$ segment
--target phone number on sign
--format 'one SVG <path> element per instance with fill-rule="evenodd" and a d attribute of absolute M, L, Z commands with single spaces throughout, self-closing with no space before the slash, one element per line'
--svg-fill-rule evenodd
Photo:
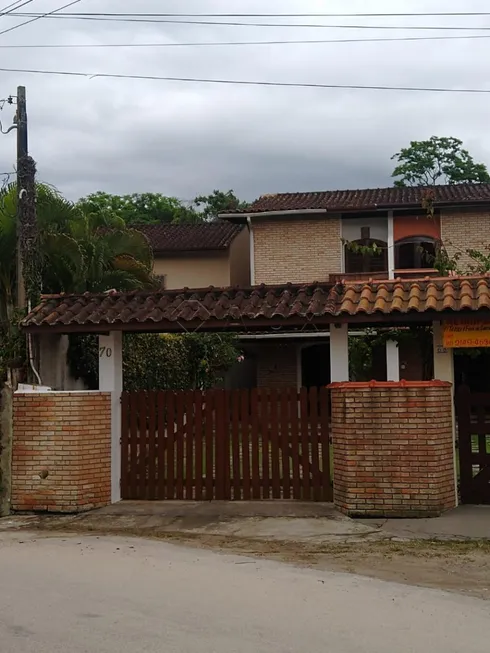
<path fill-rule="evenodd" d="M 490 347 L 490 338 L 462 338 L 460 339 L 457 338 L 453 339 L 448 339 L 446 345 L 448 347 L 456 348 L 461 347 Z"/>

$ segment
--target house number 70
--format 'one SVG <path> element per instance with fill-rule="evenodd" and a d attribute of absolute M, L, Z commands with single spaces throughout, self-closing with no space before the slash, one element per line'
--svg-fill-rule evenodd
<path fill-rule="evenodd" d="M 99 358 L 101 358 L 105 357 L 110 358 L 112 355 L 112 348 L 103 346 L 101 347 L 99 347 Z"/>

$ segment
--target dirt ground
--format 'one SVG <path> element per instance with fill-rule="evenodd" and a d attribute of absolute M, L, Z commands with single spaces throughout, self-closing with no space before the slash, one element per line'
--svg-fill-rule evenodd
<path fill-rule="evenodd" d="M 326 570 L 355 574 L 412 585 L 436 588 L 453 591 L 480 598 L 490 600 L 490 541 L 433 541 L 427 540 L 397 541 L 392 540 L 343 543 L 317 543 L 286 541 L 268 541 L 218 535 L 171 532 L 159 533 L 152 537 L 146 532 L 109 529 L 103 533 L 164 540 L 194 547 L 252 557 L 266 558 L 315 569 Z M 71 532 L 90 533 L 86 526 L 71 524 L 41 527 L 45 536 Z M 104 536 L 98 529 L 94 536 Z"/>

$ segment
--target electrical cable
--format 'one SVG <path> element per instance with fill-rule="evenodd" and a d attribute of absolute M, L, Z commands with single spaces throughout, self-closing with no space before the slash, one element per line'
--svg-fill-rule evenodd
<path fill-rule="evenodd" d="M 490 16 L 490 12 L 426 12 L 378 13 L 368 12 L 362 13 L 358 12 L 340 13 L 313 12 L 309 13 L 226 13 L 222 12 L 206 13 L 148 12 L 65 12 L 66 16 L 78 17 L 89 16 L 128 17 L 163 17 L 206 18 L 210 17 L 251 18 L 293 18 L 326 17 L 332 18 L 343 17 L 374 17 L 378 18 L 385 17 L 470 17 Z M 22 0 L 15 0 L 19 2 Z"/>
<path fill-rule="evenodd" d="M 0 16 L 7 15 L 19 9 L 24 6 L 34 1 L 32 0 L 15 0 L 15 1 L 6 6 L 1 9 L 0 10 Z"/>
<path fill-rule="evenodd" d="M 0 44 L 0 48 L 13 49 L 43 48 L 47 49 L 66 48 L 120 48 L 169 47 L 211 47 L 234 46 L 291 45 L 359 43 L 438 41 L 459 40 L 489 39 L 490 35 L 473 35 L 446 36 L 411 37 L 373 38 L 359 39 L 355 38 L 349 39 L 301 40 L 244 41 L 202 42 L 154 43 L 126 43 L 104 44 L 95 43 L 89 44 L 74 44 L 70 43 L 60 44 Z"/>
<path fill-rule="evenodd" d="M 50 17 L 57 12 L 74 5 L 80 2 L 82 0 L 73 0 L 73 1 L 57 9 L 51 11 L 44 14 L 37 15 L 29 20 L 23 22 L 19 24 L 2 31 L 0 31 L 0 36 L 4 34 L 8 33 L 28 24 L 35 22 L 40 19 Z M 13 15 L 12 13 L 7 15 Z M 2 14 L 5 16 L 6 14 Z"/>
<path fill-rule="evenodd" d="M 53 12 L 41 15 L 25 12 L 21 12 L 17 14 L 9 14 L 9 16 L 28 16 L 42 18 L 111 22 L 187 25 L 231 26 L 246 27 L 312 28 L 377 30 L 434 31 L 445 30 L 454 31 L 466 31 L 471 30 L 482 31 L 490 31 L 490 26 L 481 27 L 477 26 L 436 26 L 380 25 L 349 25 L 305 23 L 274 23 L 200 20 L 181 20 L 162 18 L 127 18 L 118 16 L 85 14 L 57 14 Z"/>
<path fill-rule="evenodd" d="M 161 81 L 231 85 L 297 88 L 308 88 L 354 90 L 400 91 L 407 92 L 457 93 L 470 94 L 490 94 L 490 88 L 459 88 L 437 87 L 421 87 L 373 85 L 338 84 L 299 82 L 284 82 L 249 80 L 239 80 L 166 76 L 107 73 L 92 73 L 73 71 L 63 71 L 32 69 L 21 69 L 0 67 L 0 72 L 62 76 L 84 77 L 90 79 L 98 78 L 117 79 L 135 79 L 153 81 Z"/>

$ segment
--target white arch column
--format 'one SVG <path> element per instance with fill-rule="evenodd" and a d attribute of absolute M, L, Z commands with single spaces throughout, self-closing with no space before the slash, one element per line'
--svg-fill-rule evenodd
<path fill-rule="evenodd" d="M 349 359 L 348 336 L 348 324 L 330 324 L 330 354 L 331 376 L 331 382 L 344 382 L 349 381 Z"/>
<path fill-rule="evenodd" d="M 99 390 L 111 393 L 111 502 L 115 503 L 121 500 L 121 395 L 123 388 L 123 379 L 122 332 L 111 331 L 108 335 L 99 335 Z"/>

